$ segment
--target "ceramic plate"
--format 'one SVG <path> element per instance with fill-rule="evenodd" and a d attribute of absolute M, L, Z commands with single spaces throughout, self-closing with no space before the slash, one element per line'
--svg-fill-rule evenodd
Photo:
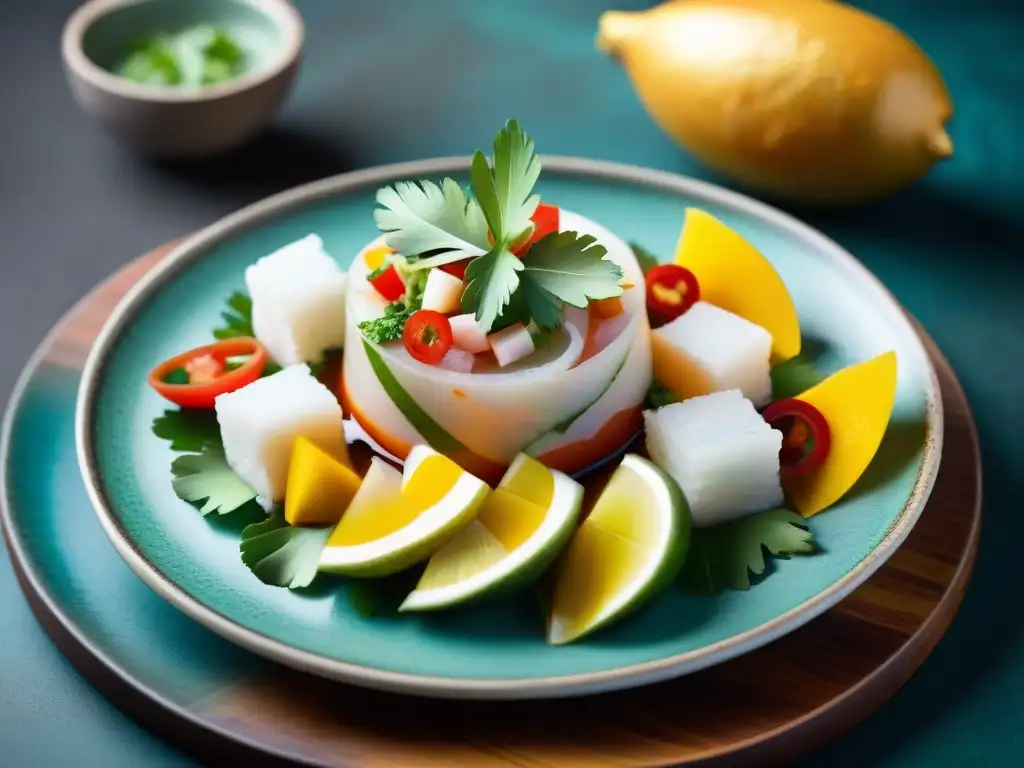
<path fill-rule="evenodd" d="M 711 185 L 665 173 L 594 161 L 548 157 L 538 189 L 544 198 L 599 222 L 623 238 L 664 255 L 671 254 L 688 205 L 703 208 L 751 240 L 774 263 L 792 293 L 816 367 L 825 374 L 891 349 L 899 359 L 898 391 L 892 421 L 875 462 L 846 499 L 810 521 L 822 552 L 816 556 L 773 561 L 770 575 L 749 591 L 697 597 L 671 589 L 647 610 L 592 638 L 560 648 L 546 645 L 534 597 L 526 595 L 484 607 L 432 616 L 362 616 L 336 587 L 297 593 L 261 584 L 238 558 L 238 528 L 229 519 L 207 520 L 173 494 L 169 467 L 174 454 L 149 429 L 166 404 L 143 383 L 150 368 L 179 351 L 207 343 L 229 294 L 244 288 L 243 269 L 258 257 L 313 231 L 321 235 L 327 250 L 344 266 L 377 233 L 370 213 L 376 189 L 395 180 L 450 175 L 465 183 L 468 157 L 389 166 L 340 176 L 285 192 L 232 215 L 186 241 L 127 295 L 103 330 L 87 362 L 79 394 L 77 436 L 81 471 L 102 525 L 121 556 L 148 585 L 181 611 L 237 644 L 285 664 L 340 681 L 396 691 L 446 697 L 509 698 L 574 695 L 635 686 L 685 674 L 742 654 L 802 625 L 843 598 L 875 572 L 907 536 L 923 508 L 938 470 L 943 419 L 936 375 L 916 334 L 893 298 L 858 261 L 822 235 L 770 207 Z"/>

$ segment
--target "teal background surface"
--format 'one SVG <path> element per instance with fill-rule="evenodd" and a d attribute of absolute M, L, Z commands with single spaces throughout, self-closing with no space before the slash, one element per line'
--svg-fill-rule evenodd
<path fill-rule="evenodd" d="M 592 50 L 597 17 L 603 9 L 648 6 L 634 1 L 563 0 L 392 2 L 313 0 L 296 2 L 308 25 L 305 63 L 297 91 L 277 129 L 244 154 L 202 167 L 152 167 L 108 141 L 72 104 L 63 87 L 55 48 L 61 24 L 75 2 L 21 0 L 0 6 L 0 94 L 16 106 L 6 120 L 0 165 L 6 180 L 0 187 L 5 298 L 0 309 L 0 342 L 9 357 L 24 360 L 47 326 L 89 285 L 138 254 L 264 195 L 313 178 L 378 163 L 457 153 L 488 140 L 495 124 L 513 112 L 529 126 L 545 151 L 630 162 L 717 180 L 663 137 L 643 113 L 622 71 Z M 957 155 L 913 188 L 877 205 L 832 214 L 789 208 L 861 258 L 924 324 L 957 369 L 979 421 L 985 471 L 985 516 L 979 560 L 963 608 L 943 642 L 905 688 L 863 724 L 808 761 L 808 765 L 997 766 L 1018 764 L 1024 744 L 1024 623 L 1014 579 L 1024 528 L 1024 467 L 1018 448 L 1024 408 L 1019 394 L 1024 356 L 1024 259 L 1024 154 L 1018 137 L 1024 117 L 1024 5 L 1014 1 L 884 0 L 858 3 L 907 31 L 933 58 L 945 76 L 957 110 L 951 128 Z M 13 766 L 183 766 L 191 763 L 135 726 L 78 677 L 36 626 L 17 590 L 8 562 L 0 559 L 0 636 L 5 640 L 0 672 L 0 763 Z M 8 392 L 17 368 L 4 371 L 3 385 Z M 20 325 L 32 317 L 34 336 Z"/>

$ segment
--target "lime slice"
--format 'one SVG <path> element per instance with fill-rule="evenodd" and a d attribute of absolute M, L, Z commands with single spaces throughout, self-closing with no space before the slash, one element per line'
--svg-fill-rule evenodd
<path fill-rule="evenodd" d="M 548 628 L 548 643 L 566 644 L 608 625 L 643 606 L 678 575 L 688 553 L 692 523 L 688 506 L 677 484 L 651 462 L 634 454 L 626 454 L 587 518 L 577 531 L 564 555 L 555 566 L 552 605 Z"/>
<path fill-rule="evenodd" d="M 583 493 L 582 487 L 566 475 L 549 469 L 536 460 L 520 453 L 506 472 L 498 486 L 482 505 L 476 519 L 431 558 L 416 588 L 401 605 L 400 611 L 427 611 L 450 607 L 486 596 L 490 597 L 528 586 L 539 578 L 567 544 L 577 526 Z"/>
<path fill-rule="evenodd" d="M 403 474 L 376 456 L 361 485 L 330 536 L 320 558 L 319 571 L 366 577 L 388 575 L 405 569 L 429 557 L 471 521 L 488 495 L 489 489 L 485 483 L 467 472 L 449 458 L 426 446 L 413 447 L 406 460 Z"/>

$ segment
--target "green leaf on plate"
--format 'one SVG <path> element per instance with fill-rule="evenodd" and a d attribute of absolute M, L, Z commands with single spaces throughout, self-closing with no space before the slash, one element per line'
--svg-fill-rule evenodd
<path fill-rule="evenodd" d="M 727 588 L 743 591 L 751 586 L 750 575 L 760 576 L 765 573 L 768 558 L 765 553 L 775 557 L 813 553 L 818 548 L 804 518 L 791 510 L 777 508 L 724 523 L 713 527 L 693 529 L 689 553 L 681 577 L 683 586 L 688 590 L 700 594 L 716 594 Z"/>
<path fill-rule="evenodd" d="M 241 292 L 235 292 L 227 299 L 228 311 L 222 313 L 225 325 L 213 330 L 214 337 L 219 340 L 242 337 L 255 337 L 252 322 L 252 302 L 248 295 Z"/>
<path fill-rule="evenodd" d="M 194 409 L 169 409 L 153 421 L 152 430 L 158 438 L 170 441 L 170 448 L 175 451 L 200 452 L 206 443 L 219 443 L 221 439 L 219 425 L 214 411 Z"/>
<path fill-rule="evenodd" d="M 309 586 L 316 577 L 319 557 L 334 526 L 304 527 L 289 525 L 279 508 L 275 507 L 266 520 L 247 526 L 242 532 L 239 546 L 242 560 L 247 567 L 263 582 L 270 585 L 295 589 Z"/>
<path fill-rule="evenodd" d="M 770 373 L 772 386 L 772 399 L 777 400 L 794 397 L 800 394 L 824 380 L 825 376 L 820 373 L 809 359 L 802 354 L 773 366 Z"/>
<path fill-rule="evenodd" d="M 656 380 L 652 380 L 645 399 L 646 407 L 652 409 L 656 409 L 678 402 L 678 400 L 672 392 L 661 383 Z"/>
<path fill-rule="evenodd" d="M 357 613 L 364 617 L 396 615 L 399 607 L 404 600 L 415 588 L 425 568 L 425 564 L 419 564 L 401 572 L 377 579 L 353 579 L 346 585 L 346 597 Z"/>
<path fill-rule="evenodd" d="M 629 246 L 633 252 L 644 275 L 649 272 L 661 262 L 658 257 L 635 242 L 630 242 Z"/>
<path fill-rule="evenodd" d="M 473 191 L 493 234 L 495 243 L 511 247 L 533 229 L 532 216 L 540 200 L 539 195 L 531 194 L 541 172 L 541 163 L 536 153 L 534 140 L 524 132 L 517 120 L 509 120 L 494 139 L 492 164 L 488 164 L 486 157 L 478 150 L 474 155 L 471 166 L 471 180 Z"/>
<path fill-rule="evenodd" d="M 203 515 L 215 512 L 222 515 L 233 511 L 257 497 L 257 493 L 235 474 L 227 462 L 222 444 L 208 442 L 202 446 L 201 453 L 191 453 L 177 457 L 172 463 L 171 469 L 174 476 L 172 483 L 175 493 L 182 499 L 198 506 Z"/>

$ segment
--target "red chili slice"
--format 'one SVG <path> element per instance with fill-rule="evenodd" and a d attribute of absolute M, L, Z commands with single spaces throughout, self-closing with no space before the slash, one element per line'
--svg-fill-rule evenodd
<path fill-rule="evenodd" d="M 431 310 L 419 310 L 412 314 L 404 326 L 403 335 L 404 346 L 413 358 L 426 364 L 434 365 L 440 362 L 453 344 L 452 332 L 449 320 L 444 314 Z"/>
<path fill-rule="evenodd" d="M 765 421 L 784 435 L 780 454 L 780 471 L 783 476 L 791 477 L 808 475 L 821 468 L 828 456 L 830 449 L 830 429 L 823 415 L 812 405 L 796 398 L 790 398 L 777 401 L 768 406 L 762 414 Z"/>
<path fill-rule="evenodd" d="M 244 337 L 223 340 L 214 344 L 196 348 L 163 362 L 151 371 L 148 378 L 150 386 L 166 399 L 184 408 L 213 409 L 216 396 L 239 389 L 257 380 L 262 374 L 268 360 L 266 349 L 254 338 Z M 226 370 L 226 358 L 249 355 L 247 362 L 232 370 Z M 188 374 L 188 383 L 173 383 L 167 379 L 170 374 L 176 374 L 182 370 Z"/>
<path fill-rule="evenodd" d="M 656 319 L 667 322 L 679 317 L 701 298 L 698 281 L 692 272 L 685 268 L 674 264 L 662 264 L 651 269 L 646 276 L 646 293 L 648 310 Z"/>
<path fill-rule="evenodd" d="M 393 264 L 388 266 L 385 270 L 378 275 L 369 279 L 372 286 L 386 299 L 390 302 L 394 302 L 401 298 L 405 291 L 405 286 Z"/>

